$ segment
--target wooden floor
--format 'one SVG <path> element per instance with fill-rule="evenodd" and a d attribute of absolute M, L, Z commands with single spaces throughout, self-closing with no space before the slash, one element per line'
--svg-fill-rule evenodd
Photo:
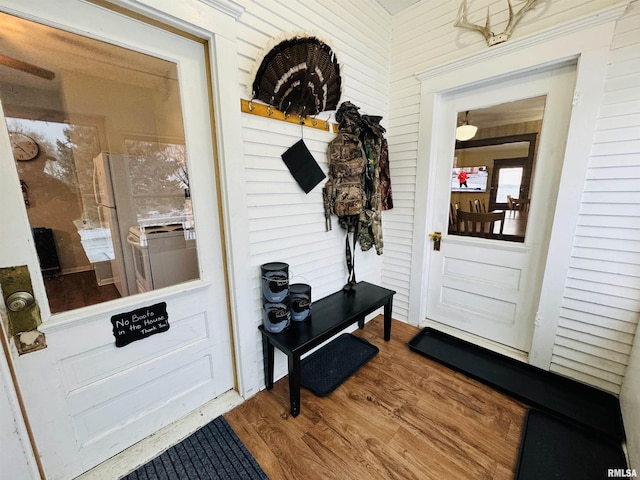
<path fill-rule="evenodd" d="M 520 442 L 520 437 L 526 409 L 523 405 L 481 384 L 452 371 L 408 349 L 407 342 L 420 330 L 400 322 L 393 321 L 391 342 L 384 342 L 381 315 L 355 333 L 380 347 L 379 354 L 327 398 L 319 398 L 302 388 L 300 416 L 293 418 L 289 414 L 287 377 L 275 383 L 273 390 L 261 392 L 224 416 L 271 480 L 354 479 L 417 479 L 512 479 Z"/>
<path fill-rule="evenodd" d="M 45 285 L 51 313 L 55 313 L 62 312 L 115 299 L 120 297 L 115 285 L 111 284 L 98 287 L 95 274 L 93 270 L 89 271 L 67 274 L 49 278 L 45 278 Z"/>

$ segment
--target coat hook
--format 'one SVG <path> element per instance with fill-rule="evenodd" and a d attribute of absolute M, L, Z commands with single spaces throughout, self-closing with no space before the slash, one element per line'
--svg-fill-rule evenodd
<path fill-rule="evenodd" d="M 252 100 L 249 100 L 248 104 L 248 108 L 251 113 L 254 109 L 255 108 L 253 104 Z"/>
<path fill-rule="evenodd" d="M 270 105 L 268 105 L 267 108 L 267 112 L 268 116 L 271 116 L 273 112 L 273 111 Z"/>

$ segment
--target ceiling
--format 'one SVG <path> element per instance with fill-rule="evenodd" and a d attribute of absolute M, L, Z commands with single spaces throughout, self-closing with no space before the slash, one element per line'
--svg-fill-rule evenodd
<path fill-rule="evenodd" d="M 21 88 L 39 91 L 60 92 L 66 75 L 72 72 L 129 84 L 142 86 L 155 85 L 166 79 L 176 79 L 176 68 L 174 64 L 154 57 L 86 37 L 15 17 L 4 13 L 0 13 L 0 85 L 15 85 Z M 42 71 L 49 74 L 48 78 L 42 77 Z"/>
<path fill-rule="evenodd" d="M 532 98 L 520 100 L 501 104 L 481 109 L 470 110 L 468 116 L 469 123 L 479 127 L 479 129 L 499 126 L 517 124 L 532 121 L 542 120 L 546 99 L 546 95 Z M 458 112 L 458 124 L 463 124 L 466 111 Z"/>
<path fill-rule="evenodd" d="M 411 6 L 419 2 L 421 0 L 375 0 L 392 15 L 394 15 Z"/>

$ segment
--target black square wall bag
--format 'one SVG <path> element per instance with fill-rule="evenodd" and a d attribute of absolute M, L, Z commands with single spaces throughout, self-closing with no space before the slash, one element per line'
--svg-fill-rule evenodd
<path fill-rule="evenodd" d="M 323 171 L 315 160 L 302 139 L 288 149 L 282 154 L 282 159 L 296 181 L 307 194 L 326 177 Z"/>

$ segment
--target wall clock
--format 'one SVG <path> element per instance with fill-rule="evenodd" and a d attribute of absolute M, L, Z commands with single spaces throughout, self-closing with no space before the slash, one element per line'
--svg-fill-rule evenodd
<path fill-rule="evenodd" d="M 22 161 L 32 160 L 39 155 L 39 147 L 36 141 L 28 135 L 16 132 L 9 133 L 13 153 L 15 160 Z"/>

